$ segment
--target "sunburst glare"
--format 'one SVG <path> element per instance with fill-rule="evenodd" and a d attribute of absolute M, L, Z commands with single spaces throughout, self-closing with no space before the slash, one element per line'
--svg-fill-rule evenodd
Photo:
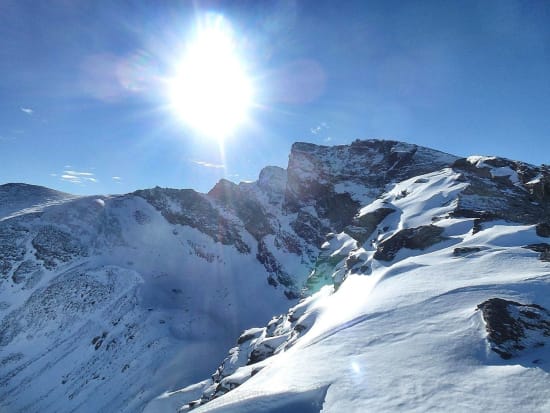
<path fill-rule="evenodd" d="M 190 127 L 200 134 L 222 141 L 235 132 L 236 128 L 245 122 L 252 103 L 253 93 L 252 83 L 239 56 L 233 30 L 227 20 L 220 15 L 206 17 L 200 21 L 196 30 L 185 50 L 183 57 L 176 66 L 175 75 L 168 81 L 168 89 L 172 110 Z"/>

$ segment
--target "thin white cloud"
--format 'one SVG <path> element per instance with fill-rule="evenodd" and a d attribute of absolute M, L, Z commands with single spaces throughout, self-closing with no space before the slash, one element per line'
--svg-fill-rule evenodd
<path fill-rule="evenodd" d="M 328 124 L 325 122 L 321 122 L 320 124 L 310 129 L 310 132 L 315 135 L 317 135 L 329 128 Z"/>
<path fill-rule="evenodd" d="M 78 184 L 82 184 L 88 182 L 97 183 L 98 180 L 92 172 L 84 172 L 72 170 L 64 170 L 63 174 L 60 175 L 60 179 L 63 181 Z M 55 174 L 51 174 L 52 176 L 56 176 Z"/>
<path fill-rule="evenodd" d="M 71 175 L 66 174 L 62 174 L 64 175 L 61 175 L 61 180 L 77 183 L 81 183 L 81 179 L 79 177 Z"/>
<path fill-rule="evenodd" d="M 209 168 L 219 168 L 217 169 L 225 168 L 225 165 L 223 164 L 216 164 L 204 161 L 191 160 L 191 162 L 192 162 L 198 165 Z"/>
<path fill-rule="evenodd" d="M 73 175 L 83 177 L 89 177 L 94 176 L 94 174 L 90 172 L 80 172 L 72 170 L 64 170 L 65 174 Z"/>
<path fill-rule="evenodd" d="M 118 176 L 112 176 L 112 180 L 119 182 L 123 179 L 122 178 Z"/>
<path fill-rule="evenodd" d="M 25 113 L 29 115 L 32 115 L 34 112 L 34 110 L 30 108 L 22 107 L 21 106 L 20 110 Z"/>
<path fill-rule="evenodd" d="M 311 128 L 310 131 L 312 134 L 318 134 L 321 130 L 322 129 L 318 126 L 313 128 Z"/>

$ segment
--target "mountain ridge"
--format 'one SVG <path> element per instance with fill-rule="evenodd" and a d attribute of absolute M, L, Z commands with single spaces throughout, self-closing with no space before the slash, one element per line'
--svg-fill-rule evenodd
<path fill-rule="evenodd" d="M 498 257 L 516 257 L 540 285 L 550 247 L 545 238 L 550 235 L 550 174 L 547 168 L 495 157 L 459 157 L 399 141 L 366 140 L 332 147 L 303 143 L 293 144 L 287 169 L 269 166 L 262 169 L 256 182 L 236 184 L 222 179 L 205 195 L 190 189 L 150 188 L 124 195 L 42 198 L 0 218 L 0 364 L 7 380 L 0 382 L 0 407 L 23 412 L 32 405 L 45 411 L 96 410 L 136 411 L 170 406 L 231 409 L 233 396 L 259 384 L 258 377 L 266 376 L 266 385 L 272 383 L 269 374 L 283 357 L 302 357 L 301 346 L 312 346 L 324 357 L 324 340 L 358 328 L 377 311 L 387 311 L 387 303 L 395 302 L 398 314 L 404 301 L 417 299 L 391 287 L 398 278 L 433 305 L 430 294 L 475 285 L 475 280 L 465 275 L 467 262 L 486 262 L 496 268 Z M 305 399 L 317 403 L 339 396 L 340 372 L 332 380 L 308 381 L 294 393 L 298 405 Z M 433 275 L 423 268 L 433 267 L 456 274 L 458 281 L 445 279 L 445 288 L 432 287 Z M 527 302 L 528 296 L 520 292 L 517 301 L 505 293 L 503 298 L 521 304 L 526 312 L 531 304 L 549 308 L 549 304 L 537 294 L 537 302 Z M 155 399 L 158 394 L 186 386 L 217 370 L 214 378 L 171 396 Z M 503 284 L 515 279 L 510 269 L 521 268 L 512 262 L 499 278 Z M 530 349 L 531 332 L 516 342 Z M 358 299 L 353 287 L 373 301 L 369 305 Z M 236 340 L 238 345 L 220 366 L 223 356 Z M 472 308 L 493 297 L 480 294 Z M 297 375 L 288 365 L 279 374 Z M 273 393 L 268 399 L 276 405 L 282 401 Z M 482 266 L 482 280 L 489 279 L 489 270 Z M 428 284 L 415 284 L 414 278 L 430 280 Z M 476 318 L 477 334 L 481 335 L 482 322 Z M 345 341 L 342 353 L 351 351 Z M 546 367 L 544 356 L 537 366 Z M 288 389 L 279 389 L 286 398 Z"/>

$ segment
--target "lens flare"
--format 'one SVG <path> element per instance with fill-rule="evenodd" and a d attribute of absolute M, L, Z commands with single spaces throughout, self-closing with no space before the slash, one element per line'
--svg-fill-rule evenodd
<path fill-rule="evenodd" d="M 245 122 L 252 103 L 253 93 L 252 83 L 246 72 L 238 53 L 233 31 L 223 16 L 218 15 L 202 21 L 186 48 L 183 58 L 177 65 L 174 77 L 168 82 L 171 106 L 175 113 L 189 126 L 201 134 L 221 141 L 235 132 L 237 127 Z"/>

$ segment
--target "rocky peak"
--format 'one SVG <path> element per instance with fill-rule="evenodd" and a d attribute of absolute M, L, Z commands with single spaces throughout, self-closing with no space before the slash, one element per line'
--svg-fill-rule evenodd
<path fill-rule="evenodd" d="M 283 168 L 275 166 L 267 166 L 261 170 L 257 184 L 259 188 L 267 194 L 271 203 L 275 203 L 278 201 L 282 201 L 285 191 L 287 183 L 287 171 Z"/>
<path fill-rule="evenodd" d="M 290 184 L 297 184 L 296 180 L 318 179 L 322 183 L 335 180 L 340 181 L 348 179 L 378 187 L 383 186 L 392 180 L 398 179 L 402 180 L 407 178 L 436 170 L 449 165 L 458 157 L 427 148 L 397 141 L 372 139 L 370 140 L 357 140 L 349 145 L 324 146 L 298 142 L 293 145 L 290 154 L 288 169 L 289 179 L 295 180 Z"/>
<path fill-rule="evenodd" d="M 293 145 L 289 159 L 288 170 L 288 180 L 284 207 L 291 212 L 296 212 L 305 206 L 313 206 L 321 218 L 326 218 L 334 224 L 337 231 L 350 224 L 357 211 L 358 205 L 379 196 L 388 184 L 438 170 L 451 165 L 458 157 L 434 150 L 397 141 L 373 140 L 357 140 L 349 145 L 342 145 L 330 147 L 298 142 Z"/>
<path fill-rule="evenodd" d="M 222 177 L 208 193 L 208 196 L 218 201 L 223 203 L 227 203 L 238 191 L 238 186 L 234 183 Z"/>

